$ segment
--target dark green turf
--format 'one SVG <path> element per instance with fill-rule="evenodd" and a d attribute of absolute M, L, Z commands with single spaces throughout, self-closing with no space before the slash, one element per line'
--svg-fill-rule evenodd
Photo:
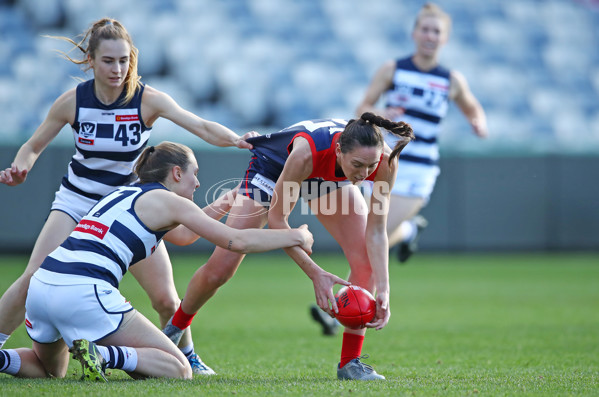
<path fill-rule="evenodd" d="M 389 325 L 382 331 L 368 331 L 363 351 L 372 357 L 366 361 L 387 377 L 388 381 L 372 383 L 342 382 L 336 380 L 335 366 L 339 359 L 341 336 L 325 337 L 308 315 L 308 305 L 314 300 L 311 282 L 287 256 L 256 254 L 248 257 L 237 274 L 196 317 L 192 326 L 197 350 L 207 364 L 218 372 L 219 376 L 188 381 L 157 380 L 131 381 L 123 372 L 113 371 L 107 385 L 89 385 L 76 381 L 81 369 L 73 361 L 66 380 L 23 380 L 0 374 L 0 395 L 112 395 L 306 395 L 515 396 L 599 395 L 599 255 L 585 254 L 459 255 L 415 255 L 405 267 L 394 263 L 390 268 L 392 317 Z M 207 257 L 177 255 L 172 258 L 179 292 L 183 294 L 189 278 Z M 150 308 L 148 297 L 128 274 L 122 284 L 123 294 L 142 312 L 156 323 L 157 317 Z M 26 257 L 0 257 L 0 291 L 4 291 L 23 269 Z M 322 267 L 343 277 L 347 276 L 347 266 L 338 255 L 314 255 Z M 9 341 L 5 347 L 29 346 L 30 342 L 22 326 Z"/>

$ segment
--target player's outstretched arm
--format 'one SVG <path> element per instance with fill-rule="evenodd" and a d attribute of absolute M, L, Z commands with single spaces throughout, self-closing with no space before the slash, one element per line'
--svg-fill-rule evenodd
<path fill-rule="evenodd" d="M 172 97 L 165 93 L 157 90 L 147 85 L 143 93 L 142 106 L 142 111 L 148 115 L 147 124 L 152 125 L 155 120 L 160 117 L 165 118 L 171 121 L 209 143 L 216 146 L 223 147 L 227 147 L 232 146 L 245 149 L 251 149 L 253 146 L 244 140 L 259 135 L 257 132 L 250 132 L 241 137 L 228 128 L 216 122 L 203 119 L 179 106 Z"/>
<path fill-rule="evenodd" d="M 58 134 L 63 127 L 74 120 L 75 106 L 75 89 L 72 89 L 59 97 L 52 106 L 46 118 L 36 130 L 29 140 L 22 145 L 16 155 L 10 167 L 0 171 L 0 183 L 11 186 L 15 186 L 24 182 L 29 172 L 37 160 L 39 156 L 48 145 Z"/>
<path fill-rule="evenodd" d="M 202 208 L 205 214 L 212 218 L 212 219 L 219 220 L 225 215 L 229 212 L 235 201 L 236 196 L 240 187 L 239 183 L 235 188 L 227 192 L 219 197 L 208 205 Z"/>
<path fill-rule="evenodd" d="M 386 153 L 373 183 L 373 193 L 369 205 L 366 232 L 366 242 L 368 257 L 371 264 L 376 292 L 376 311 L 375 318 L 365 327 L 380 329 L 387 325 L 390 317 L 389 299 L 390 289 L 388 265 L 389 261 L 388 238 L 386 230 L 388 212 L 390 204 L 390 194 L 397 172 L 397 162 L 393 160 L 390 164 Z"/>
<path fill-rule="evenodd" d="M 299 246 L 303 249 L 311 252 L 313 237 L 307 226 L 303 225 L 299 228 L 287 230 L 257 229 L 235 229 L 209 217 L 192 201 L 167 191 L 155 191 L 147 194 L 153 201 L 147 199 L 138 203 L 140 209 L 136 206 L 136 210 L 144 223 L 153 230 L 171 229 L 179 225 L 183 225 L 194 233 L 223 248 L 236 252 L 243 253 L 260 252 L 295 246 Z"/>
<path fill-rule="evenodd" d="M 488 131 L 486 115 L 482 106 L 470 89 L 466 79 L 462 74 L 456 71 L 451 71 L 451 81 L 450 98 L 453 100 L 470 123 L 475 134 L 482 138 L 486 138 L 488 135 Z"/>
<path fill-rule="evenodd" d="M 237 185 L 235 188 L 224 194 L 208 205 L 202 208 L 202 209 L 206 215 L 215 220 L 220 220 L 229 212 L 235 200 L 240 185 Z M 189 245 L 195 242 L 201 237 L 183 225 L 179 225 L 168 232 L 165 236 L 165 240 L 180 246 Z"/>

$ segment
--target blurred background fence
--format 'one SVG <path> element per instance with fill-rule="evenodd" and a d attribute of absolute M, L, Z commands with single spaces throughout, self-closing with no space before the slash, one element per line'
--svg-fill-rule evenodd
<path fill-rule="evenodd" d="M 413 49 L 410 33 L 417 13 L 424 2 L 405 0 L 136 0 L 0 0 L 0 167 L 8 167 L 19 146 L 33 133 L 58 95 L 77 84 L 73 77 L 90 78 L 53 50 L 69 51 L 68 44 L 41 35 L 77 36 L 93 21 L 108 15 L 124 22 L 140 52 L 139 71 L 146 83 L 169 93 L 180 105 L 206 119 L 218 121 L 241 134 L 253 129 L 262 133 L 271 132 L 301 120 L 325 117 L 350 118 L 375 71 L 386 59 L 408 55 Z M 463 73 L 487 112 L 491 137 L 483 142 L 474 137 L 459 111 L 454 106 L 441 127 L 442 173 L 430 204 L 422 213 L 432 221 L 420 244 L 424 250 L 598 250 L 599 242 L 599 2 L 590 0 L 441 0 L 436 2 L 454 18 L 450 41 L 442 53 L 442 63 Z M 0 186 L 0 250 L 7 252 L 31 249 L 73 150 L 71 129 L 65 128 L 40 159 L 26 183 L 16 188 Z M 195 201 L 202 202 L 207 188 L 220 180 L 240 176 L 250 156 L 241 150 L 212 148 L 168 121 L 157 121 L 150 143 L 168 139 L 192 145 L 199 159 L 201 187 Z M 324 249 L 335 249 L 335 244 L 311 216 L 298 219 L 310 223 L 318 234 L 318 244 Z M 209 249 L 209 244 L 198 243 L 196 249 Z"/>

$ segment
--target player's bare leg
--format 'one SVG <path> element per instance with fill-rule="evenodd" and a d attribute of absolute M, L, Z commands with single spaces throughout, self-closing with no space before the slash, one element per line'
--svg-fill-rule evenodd
<path fill-rule="evenodd" d="M 411 219 L 418 214 L 424 204 L 424 199 L 419 197 L 409 197 L 391 194 L 389 210 L 387 221 L 387 229 L 389 242 L 389 246 L 391 247 L 401 242 L 407 237 L 401 227 L 402 223 Z"/>
<path fill-rule="evenodd" d="M 365 236 L 368 210 L 366 202 L 356 186 L 348 185 L 317 200 L 312 200 L 310 204 L 313 211 L 317 216 L 319 220 L 340 245 L 350 266 L 350 272 L 348 280 L 354 285 L 360 286 L 374 293 L 374 284 L 367 252 Z M 354 329 L 346 327 L 344 331 L 341 354 L 341 361 L 337 368 L 338 379 L 369 380 L 386 379 L 380 375 L 371 367 L 361 362 L 361 351 L 366 329 Z M 329 215 L 319 209 L 324 205 L 330 205 L 333 201 L 339 210 Z"/>
<path fill-rule="evenodd" d="M 153 309 L 158 313 L 159 317 L 160 327 L 164 327 L 180 305 L 180 300 L 174 282 L 172 265 L 164 243 L 160 243 L 153 254 L 149 257 L 141 261 L 135 266 L 130 267 L 130 271 L 148 295 L 152 304 Z M 186 346 L 192 343 L 191 332 L 187 330 L 181 340 L 179 347 Z"/>
<path fill-rule="evenodd" d="M 190 314 L 195 313 L 217 292 L 219 288 L 232 278 L 239 266 L 245 255 L 234 252 L 220 247 L 216 247 L 213 253 L 206 263 L 197 270 L 190 281 L 181 305 L 183 311 Z M 261 228 L 265 226 L 267 219 L 267 214 L 262 205 L 251 199 L 242 195 L 237 195 L 235 203 L 228 216 L 226 223 L 230 227 L 239 229 L 256 228 Z M 245 214 L 253 214 L 249 216 Z"/>
<path fill-rule="evenodd" d="M 192 377 L 192 370 L 186 357 L 159 329 L 140 313 L 133 311 L 125 314 L 126 318 L 121 326 L 116 332 L 97 342 L 98 345 L 107 346 L 124 346 L 135 349 L 137 357 L 135 368 L 126 371 L 134 378 L 158 377 L 179 378 L 188 379 Z M 103 358 L 108 361 L 107 357 Z"/>
<path fill-rule="evenodd" d="M 164 334 L 175 343 L 178 343 L 184 329 L 187 329 L 196 312 L 234 275 L 245 255 L 230 251 L 217 246 L 208 261 L 196 271 L 188 285 L 185 296 L 177 313 L 167 324 L 163 329 Z M 239 229 L 256 228 L 264 227 L 267 219 L 267 213 L 262 205 L 243 195 L 237 195 L 233 206 L 228 216 L 226 224 L 231 227 Z M 200 360 L 200 365 L 205 369 L 199 373 L 210 375 L 216 373 Z M 185 321 L 179 321 L 183 316 Z"/>
<path fill-rule="evenodd" d="M 150 298 L 154 310 L 159 314 L 160 328 L 164 328 L 179 306 L 180 300 L 174 283 L 172 265 L 164 243 L 161 243 L 150 257 L 146 258 L 137 265 L 130 268 L 132 273 L 147 293 Z M 199 355 L 194 352 L 194 344 L 191 333 L 191 329 L 187 327 L 184 331 L 180 340 L 177 345 L 187 357 L 195 374 L 213 374 L 213 371 L 203 363 Z"/>

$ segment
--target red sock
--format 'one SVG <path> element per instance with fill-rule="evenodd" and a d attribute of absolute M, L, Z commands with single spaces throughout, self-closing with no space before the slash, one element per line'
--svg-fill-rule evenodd
<path fill-rule="evenodd" d="M 341 368 L 350 361 L 360 356 L 364 339 L 364 335 L 352 334 L 353 333 L 344 332 L 343 337 L 342 347 L 341 354 L 341 358 L 339 368 Z"/>
<path fill-rule="evenodd" d="M 184 329 L 188 327 L 191 323 L 196 313 L 190 315 L 185 313 L 180 306 L 177 310 L 173 317 L 172 322 L 173 325 L 183 330 Z"/>

